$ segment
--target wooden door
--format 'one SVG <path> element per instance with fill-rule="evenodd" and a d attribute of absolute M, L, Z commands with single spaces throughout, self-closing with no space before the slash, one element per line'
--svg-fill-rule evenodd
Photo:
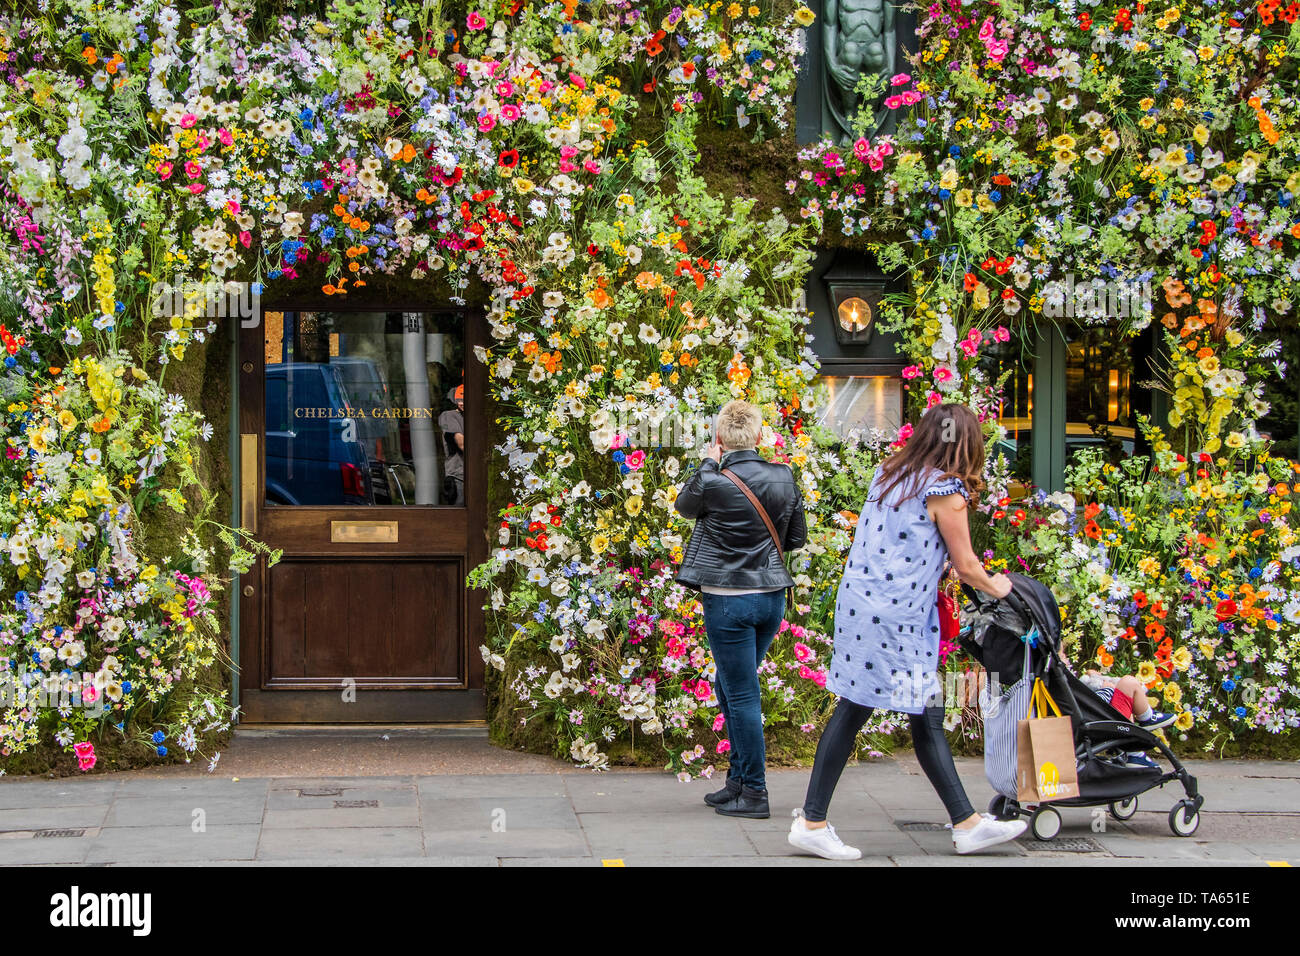
<path fill-rule="evenodd" d="M 482 718 L 483 664 L 476 649 L 482 639 L 482 599 L 464 586 L 468 569 L 485 559 L 485 369 L 472 357 L 485 325 L 481 311 L 452 308 L 345 308 L 326 302 L 316 307 L 262 311 L 259 326 L 240 331 L 241 521 L 284 556 L 270 569 L 264 560 L 240 580 L 240 666 L 243 720 L 255 722 L 420 722 Z"/>

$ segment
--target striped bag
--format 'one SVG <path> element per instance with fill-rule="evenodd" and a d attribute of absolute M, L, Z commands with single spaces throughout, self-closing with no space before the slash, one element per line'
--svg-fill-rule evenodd
<path fill-rule="evenodd" d="M 1023 677 L 994 697 L 995 685 L 990 685 L 987 693 L 981 695 L 981 711 L 984 727 L 985 770 L 987 780 L 995 792 L 1014 800 L 1018 793 L 1018 724 L 1029 711 L 1034 682 L 1030 674 L 1030 645 L 1026 642 Z"/>

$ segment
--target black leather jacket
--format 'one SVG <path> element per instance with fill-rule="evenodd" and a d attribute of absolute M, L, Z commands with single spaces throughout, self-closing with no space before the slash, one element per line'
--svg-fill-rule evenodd
<path fill-rule="evenodd" d="M 697 591 L 703 586 L 762 589 L 793 586 L 793 579 L 781 560 L 767 528 L 750 501 L 720 470 L 725 466 L 735 473 L 762 503 L 772 521 L 787 553 L 804 545 L 807 536 L 802 497 L 789 466 L 764 461 L 754 450 L 739 450 L 725 453 L 721 464 L 705 458 L 679 491 L 674 507 L 684 517 L 697 519 L 676 578 L 681 584 Z"/>

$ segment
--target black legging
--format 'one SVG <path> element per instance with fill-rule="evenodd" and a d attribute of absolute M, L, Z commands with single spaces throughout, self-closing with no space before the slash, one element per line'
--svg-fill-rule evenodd
<path fill-rule="evenodd" d="M 873 708 L 862 706 L 841 697 L 820 739 L 803 809 L 806 820 L 816 822 L 825 821 L 830 800 L 849 757 L 855 750 L 857 735 L 873 712 Z M 928 779 L 937 792 L 954 824 L 970 817 L 974 812 L 957 774 L 950 747 L 943 729 L 944 707 L 928 707 L 923 714 L 910 716 L 910 724 L 916 756 Z"/>

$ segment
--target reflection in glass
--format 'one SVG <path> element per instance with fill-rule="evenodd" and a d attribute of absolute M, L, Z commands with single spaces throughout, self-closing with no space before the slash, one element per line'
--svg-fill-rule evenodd
<path fill-rule="evenodd" d="M 828 389 L 828 400 L 816 421 L 845 439 L 854 428 L 866 435 L 873 429 L 887 433 L 892 439 L 902 423 L 901 379 L 887 376 L 821 376 Z"/>
<path fill-rule="evenodd" d="M 1130 398 L 1133 363 L 1131 338 L 1114 326 L 1074 327 L 1067 332 L 1066 385 L 1065 401 L 1067 461 L 1083 448 L 1105 448 L 1112 462 L 1134 454 L 1135 425 Z"/>
<path fill-rule="evenodd" d="M 1033 357 L 1020 338 L 1013 335 L 1009 342 L 985 344 L 980 353 L 979 364 L 990 384 L 1002 383 L 997 418 L 1007 434 L 990 449 L 990 455 L 1006 458 L 1011 478 L 1020 485 L 1011 489 L 1013 495 L 1019 494 L 1030 481 L 1032 464 L 1033 382 Z"/>
<path fill-rule="evenodd" d="M 460 313 L 382 312 L 287 312 L 265 314 L 265 360 L 266 495 L 268 505 L 463 505 L 463 387 L 464 353 L 463 318 Z"/>

